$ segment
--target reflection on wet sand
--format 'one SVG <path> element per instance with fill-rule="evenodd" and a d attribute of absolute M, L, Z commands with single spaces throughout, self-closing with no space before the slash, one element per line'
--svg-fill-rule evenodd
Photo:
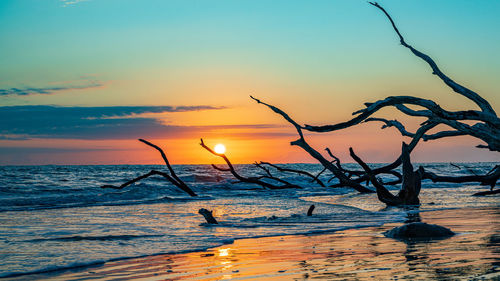
<path fill-rule="evenodd" d="M 485 208 L 481 209 L 466 209 L 416 213 L 411 211 L 410 221 L 419 220 L 448 227 L 458 234 L 444 240 L 421 241 L 408 241 L 404 242 L 384 237 L 382 233 L 401 224 L 394 224 L 368 228 L 348 230 L 336 233 L 305 236 L 286 236 L 239 240 L 231 244 L 201 252 L 173 255 L 164 255 L 112 262 L 98 268 L 55 276 L 42 276 L 53 280 L 113 280 L 118 278 L 146 280 L 300 280 L 314 279 L 335 280 L 401 279 L 406 280 L 448 280 L 468 278 L 500 279 L 500 208 Z"/>

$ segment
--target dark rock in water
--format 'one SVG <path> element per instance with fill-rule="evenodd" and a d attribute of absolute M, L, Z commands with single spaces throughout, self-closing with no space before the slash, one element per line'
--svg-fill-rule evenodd
<path fill-rule="evenodd" d="M 386 232 L 383 234 L 387 237 L 399 239 L 433 239 L 446 238 L 454 235 L 455 233 L 449 229 L 445 227 L 437 225 L 420 222 L 412 222 L 414 223 L 409 223 Z"/>

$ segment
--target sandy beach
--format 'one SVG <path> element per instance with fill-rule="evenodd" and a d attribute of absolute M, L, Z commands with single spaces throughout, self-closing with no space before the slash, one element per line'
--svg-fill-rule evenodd
<path fill-rule="evenodd" d="M 500 280 L 500 208 L 472 208 L 445 210 L 420 213 L 420 218 L 424 222 L 437 224 L 448 227 L 458 234 L 450 238 L 442 240 L 405 242 L 384 237 L 382 232 L 402 224 L 387 224 L 380 227 L 353 229 L 327 234 L 282 236 L 237 240 L 230 244 L 200 252 L 170 255 L 161 255 L 110 262 L 100 266 L 65 272 L 59 272 L 17 277 L 10 280 L 33 280 L 37 279 L 58 280 L 248 280 L 306 280 L 310 279 L 337 280 L 455 280 L 463 279 L 474 280 Z"/>

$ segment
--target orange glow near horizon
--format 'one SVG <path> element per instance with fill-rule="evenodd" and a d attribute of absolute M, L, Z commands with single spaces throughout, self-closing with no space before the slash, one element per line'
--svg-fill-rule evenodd
<path fill-rule="evenodd" d="M 7 147 L 2 157 L 2 165 L 25 164 L 163 164 L 161 157 L 157 151 L 136 140 L 79 140 L 57 139 L 34 139 L 20 142 L 0 140 L 2 146 Z M 225 154 L 233 164 L 252 163 L 256 161 L 266 161 L 276 163 L 316 163 L 318 162 L 299 147 L 290 145 L 290 142 L 298 139 L 291 127 L 266 129 L 233 129 L 219 130 L 201 135 L 210 147 L 221 143 L 230 148 Z M 391 162 L 399 156 L 402 142 L 408 139 L 400 136 L 396 130 L 380 130 L 377 124 L 364 124 L 357 127 L 335 133 L 306 135 L 307 141 L 319 152 L 328 157 L 324 151 L 327 146 L 344 162 L 353 162 L 349 155 L 348 148 L 353 147 L 357 154 L 369 163 Z M 451 162 L 476 161 L 498 161 L 498 155 L 485 150 L 470 148 L 478 142 L 471 137 L 456 137 L 452 147 L 447 139 L 420 143 L 412 155 L 413 162 Z M 225 164 L 223 159 L 209 153 L 199 145 L 200 135 L 191 136 L 187 135 L 176 138 L 145 138 L 163 149 L 172 164 Z M 280 133 L 273 136 L 266 133 Z"/>

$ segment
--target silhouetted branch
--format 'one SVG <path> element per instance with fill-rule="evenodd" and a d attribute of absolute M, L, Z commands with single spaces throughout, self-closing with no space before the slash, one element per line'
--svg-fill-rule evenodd
<path fill-rule="evenodd" d="M 261 161 L 261 164 L 260 164 L 256 162 L 255 161 L 254 166 L 255 166 L 259 168 L 265 172 L 268 176 L 273 177 L 270 171 L 268 170 L 270 169 L 268 169 L 262 165 L 261 165 L 262 163 Z"/>
<path fill-rule="evenodd" d="M 478 182 L 482 185 L 488 185 L 493 189 L 500 177 L 500 165 L 496 165 L 492 170 L 485 175 L 480 175 L 458 176 L 440 176 L 428 171 L 424 171 L 422 177 L 424 179 L 429 179 L 434 182 L 444 182 L 459 183 L 474 182 Z"/>
<path fill-rule="evenodd" d="M 170 172 L 171 176 L 177 180 L 178 182 L 182 182 L 177 176 L 175 172 L 171 166 L 166 156 L 166 155 L 162 149 L 156 145 L 148 141 L 143 139 L 140 139 L 138 140 L 154 148 L 159 151 L 167 167 Z"/>
<path fill-rule="evenodd" d="M 415 172 L 411 164 L 408 147 L 405 143 L 403 143 L 401 156 L 403 165 L 403 180 L 401 189 L 397 196 L 395 196 L 384 187 L 375 176 L 372 169 L 362 160 L 354 152 L 353 148 L 349 148 L 351 157 L 365 170 L 370 180 L 375 187 L 377 192 L 377 196 L 380 201 L 390 206 L 413 205 L 418 205 L 419 201 L 418 197 L 421 185 L 421 169 Z"/>
<path fill-rule="evenodd" d="M 366 173 L 365 171 L 347 169 L 342 166 L 339 158 L 335 156 L 329 148 L 326 148 L 327 153 L 335 160 L 335 163 L 338 168 L 345 173 L 354 181 L 360 183 L 368 180 L 369 182 L 369 177 Z M 375 175 L 382 174 L 389 174 L 394 176 L 398 179 L 383 183 L 386 185 L 392 185 L 397 184 L 402 182 L 402 177 L 400 173 L 396 171 L 392 170 L 376 170 L 378 171 L 374 172 Z M 352 178 L 353 175 L 358 176 L 358 178 Z M 328 181 L 329 183 L 333 178 Z"/>
<path fill-rule="evenodd" d="M 500 194 L 500 189 L 498 189 L 494 190 L 486 191 L 474 193 L 473 196 L 484 196 L 489 195 Z"/>
<path fill-rule="evenodd" d="M 394 126 L 400 131 L 403 136 L 408 136 L 414 138 L 415 134 L 407 131 L 401 123 L 395 120 L 388 120 L 381 118 L 368 118 L 381 109 L 387 107 L 394 107 L 404 114 L 411 116 L 424 117 L 428 118 L 428 123 L 441 124 L 448 126 L 453 129 L 427 135 L 425 134 L 421 136 L 424 141 L 456 136 L 467 135 L 472 136 L 485 142 L 486 144 L 477 145 L 478 148 L 487 148 L 493 151 L 500 152 L 500 120 L 489 103 L 477 93 L 453 81 L 440 70 L 434 60 L 427 55 L 415 49 L 411 45 L 407 44 L 391 17 L 384 8 L 375 2 L 369 3 L 381 10 L 387 17 L 391 23 L 394 30 L 399 37 L 401 44 L 410 50 L 415 55 L 429 64 L 434 74 L 438 76 L 447 86 L 457 93 L 469 99 L 479 106 L 481 111 L 474 110 L 460 111 L 449 111 L 442 108 L 434 101 L 410 96 L 391 96 L 379 101 L 369 103 L 365 103 L 365 108 L 352 113 L 357 116 L 348 121 L 330 125 L 317 126 L 305 125 L 301 128 L 309 131 L 320 132 L 329 132 L 347 128 L 363 122 L 376 121 L 380 121 L 386 124 L 384 127 Z M 415 105 L 424 108 L 424 110 L 416 110 L 408 108 L 406 105 Z M 461 121 L 477 121 L 478 123 L 471 125 Z M 410 143 L 410 151 L 413 149 Z"/>
<path fill-rule="evenodd" d="M 387 11 L 376 2 L 368 2 L 372 5 L 376 7 L 382 11 L 387 17 L 390 21 L 393 28 L 399 37 L 401 45 L 407 48 L 416 56 L 428 63 L 432 70 L 432 74 L 437 76 L 448 86 L 457 93 L 462 95 L 476 103 L 480 107 L 482 111 L 495 117 L 496 117 L 496 113 L 488 102 L 478 94 L 471 90 L 455 82 L 448 77 L 440 70 L 435 62 L 427 55 L 417 50 L 410 45 L 405 42 L 404 38 L 399 31 L 390 15 L 389 15 Z"/>
<path fill-rule="evenodd" d="M 327 168 L 325 167 L 318 173 L 316 174 L 318 175 L 314 176 L 314 178 L 310 181 L 312 182 L 317 181 L 319 180 L 319 176 L 327 170 Z"/>
<path fill-rule="evenodd" d="M 191 196 L 197 196 L 197 194 L 193 191 L 178 177 L 173 169 L 170 164 L 163 150 L 159 147 L 143 139 L 138 140 L 154 148 L 159 151 L 170 173 L 170 175 L 166 173 L 154 170 L 153 170 L 148 173 L 128 181 L 121 185 L 120 186 L 106 185 L 101 186 L 101 188 L 106 188 L 121 189 L 134 183 L 138 181 L 149 177 L 155 175 L 161 175 L 173 184 Z"/>
<path fill-rule="evenodd" d="M 466 170 L 470 173 L 477 176 L 478 175 L 475 171 L 468 167 L 465 167 Z M 450 165 L 460 170 L 462 170 L 462 168 L 458 165 L 450 162 Z"/>
<path fill-rule="evenodd" d="M 327 147 L 326 149 L 325 147 L 325 152 L 326 150 L 328 154 L 332 159 L 333 157 L 334 161 L 337 165 L 338 167 L 340 164 L 340 159 L 333 154 L 331 150 Z"/>
<path fill-rule="evenodd" d="M 354 182 L 347 177 L 335 166 L 307 143 L 304 138 L 301 127 L 289 116 L 285 112 L 278 108 L 272 105 L 263 102 L 251 96 L 250 97 L 258 103 L 266 106 L 281 116 L 295 127 L 300 138 L 292 142 L 291 141 L 291 145 L 296 145 L 300 147 L 310 154 L 314 158 L 320 162 L 323 166 L 329 170 L 339 179 L 340 183 L 353 188 L 360 192 L 365 193 L 372 193 L 375 192 L 363 186 L 358 183 Z"/>
<path fill-rule="evenodd" d="M 136 182 L 154 175 L 160 175 L 164 177 L 168 180 L 175 185 L 177 185 L 177 182 L 171 177 L 167 174 L 163 172 L 153 170 L 145 174 L 128 181 L 124 183 L 119 186 L 109 185 L 105 185 L 101 186 L 101 188 L 105 188 L 122 189 Z"/>
<path fill-rule="evenodd" d="M 309 172 L 300 170 L 282 167 L 266 162 L 261 161 L 260 164 L 260 165 L 256 163 L 257 166 L 266 165 L 270 166 L 282 172 L 288 172 L 300 174 L 312 178 L 312 181 L 316 181 L 317 183 L 323 187 L 325 187 L 324 183 L 315 176 L 310 173 Z M 269 170 L 266 171 L 269 172 Z"/>
<path fill-rule="evenodd" d="M 414 137 L 416 133 L 412 133 L 408 131 L 407 131 L 403 124 L 396 120 L 389 120 L 382 118 L 369 118 L 364 121 L 365 122 L 370 122 L 377 121 L 385 123 L 382 127 L 382 129 L 384 129 L 390 127 L 394 127 L 398 129 L 402 136 Z M 438 139 L 446 137 L 460 136 L 465 135 L 467 134 L 464 132 L 454 130 L 452 131 L 442 131 L 437 133 L 431 134 L 426 134 L 422 135 L 422 139 L 425 141 Z"/>
<path fill-rule="evenodd" d="M 215 169 L 222 171 L 229 171 L 235 178 L 241 182 L 255 184 L 271 189 L 276 189 L 297 188 L 301 188 L 301 187 L 287 182 L 281 179 L 276 178 L 272 176 L 250 177 L 244 177 L 237 173 L 232 164 L 225 154 L 221 153 L 217 153 L 209 147 L 205 145 L 203 139 L 200 139 L 200 145 L 212 154 L 219 157 L 223 158 L 229 168 L 221 168 L 216 166 L 212 164 Z M 261 180 L 262 178 L 266 178 L 277 181 L 285 185 L 277 185 L 266 182 Z"/>
<path fill-rule="evenodd" d="M 266 178 L 271 179 L 277 181 L 278 181 L 286 185 L 293 185 L 293 184 L 285 180 L 279 178 L 272 175 L 271 171 L 262 165 L 262 162 L 260 163 L 255 162 L 254 165 L 259 168 L 263 170 L 263 171 L 268 175 L 263 177 Z"/>
<path fill-rule="evenodd" d="M 365 171 L 373 185 L 376 188 L 377 196 L 381 202 L 385 203 L 388 205 L 398 205 L 393 202 L 397 202 L 397 198 L 386 189 L 378 180 L 370 167 L 355 154 L 353 149 L 351 148 L 349 149 L 351 157 L 365 170 Z"/>

